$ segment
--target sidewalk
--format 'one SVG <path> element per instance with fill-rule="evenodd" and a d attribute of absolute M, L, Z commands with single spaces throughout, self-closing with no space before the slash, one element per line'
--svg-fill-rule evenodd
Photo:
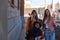
<path fill-rule="evenodd" d="M 24 26 L 24 29 L 23 27 L 20 35 L 20 39 L 18 40 L 25 40 L 26 34 L 26 28 Z"/>

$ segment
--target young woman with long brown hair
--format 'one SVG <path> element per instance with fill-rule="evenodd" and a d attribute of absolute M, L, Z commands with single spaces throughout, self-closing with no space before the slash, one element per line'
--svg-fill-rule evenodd
<path fill-rule="evenodd" d="M 27 38 L 25 39 L 30 40 L 33 40 L 34 37 L 32 37 L 33 35 L 31 37 L 30 36 L 29 33 L 33 28 L 34 21 L 35 23 L 36 21 L 40 23 L 43 21 L 39 19 L 37 14 L 36 10 L 32 10 L 32 14 L 31 12 L 29 19 L 28 17 L 26 28 Z M 29 39 L 29 38 L 29 37 L 31 38 Z"/>
<path fill-rule="evenodd" d="M 33 25 L 34 22 L 38 20 L 38 18 L 36 10 L 32 10 L 32 13 L 28 16 L 30 16 L 27 21 L 26 28 L 26 32 L 27 32 L 32 29 Z"/>
<path fill-rule="evenodd" d="M 56 24 L 55 20 L 51 15 L 49 9 L 46 9 L 44 13 L 44 15 L 43 22 L 45 26 L 44 25 L 45 33 L 45 40 L 55 40 L 55 32 L 54 28 L 55 26 L 54 25 Z"/>

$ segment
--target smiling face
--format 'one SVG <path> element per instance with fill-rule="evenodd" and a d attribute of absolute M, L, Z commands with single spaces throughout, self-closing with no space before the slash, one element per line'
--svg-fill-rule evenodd
<path fill-rule="evenodd" d="M 33 17 L 36 17 L 37 15 L 37 13 L 35 11 L 32 13 Z"/>
<path fill-rule="evenodd" d="M 36 28 L 39 28 L 40 26 L 39 22 L 38 24 L 37 22 L 35 25 Z"/>
<path fill-rule="evenodd" d="M 32 14 L 34 18 L 37 18 L 37 14 L 36 10 L 33 10 L 31 14 Z"/>
<path fill-rule="evenodd" d="M 33 16 L 36 17 L 36 12 L 33 12 Z"/>
<path fill-rule="evenodd" d="M 50 13 L 49 9 L 48 11 L 47 9 L 46 12 L 47 17 L 49 17 Z"/>

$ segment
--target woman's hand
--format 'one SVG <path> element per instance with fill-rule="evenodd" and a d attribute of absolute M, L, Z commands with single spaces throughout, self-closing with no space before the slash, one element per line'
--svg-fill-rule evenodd
<path fill-rule="evenodd" d="M 38 39 L 43 39 L 44 37 L 44 35 L 40 36 L 39 35 Z"/>
<path fill-rule="evenodd" d="M 29 15 L 31 18 L 31 20 L 35 19 L 33 18 L 33 14 L 28 13 L 30 14 Z"/>

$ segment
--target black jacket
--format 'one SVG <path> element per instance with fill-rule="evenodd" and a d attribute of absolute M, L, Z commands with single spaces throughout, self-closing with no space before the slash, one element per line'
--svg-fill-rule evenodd
<path fill-rule="evenodd" d="M 41 32 L 40 28 L 38 28 L 34 27 L 29 33 L 29 34 L 34 36 L 35 37 L 43 35 L 42 34 L 42 30 Z"/>

